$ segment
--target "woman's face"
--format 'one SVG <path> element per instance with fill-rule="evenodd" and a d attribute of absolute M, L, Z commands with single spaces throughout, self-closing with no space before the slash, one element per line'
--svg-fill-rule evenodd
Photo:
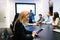
<path fill-rule="evenodd" d="M 26 15 L 26 20 L 29 21 L 29 15 L 30 14 Z"/>
<path fill-rule="evenodd" d="M 25 22 L 29 22 L 29 13 L 25 13 L 23 16 L 25 17 L 23 19 Z"/>
<path fill-rule="evenodd" d="M 22 19 L 24 22 L 28 22 L 29 20 L 29 12 L 27 11 L 23 11 L 22 14 L 23 19 L 22 17 Z"/>

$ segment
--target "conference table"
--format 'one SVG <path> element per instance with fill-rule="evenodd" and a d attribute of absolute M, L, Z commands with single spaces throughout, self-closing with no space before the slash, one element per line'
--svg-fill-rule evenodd
<path fill-rule="evenodd" d="M 55 39 L 52 40 L 60 40 L 60 29 L 53 29 L 53 36 L 54 34 L 53 38 Z"/>
<path fill-rule="evenodd" d="M 38 30 L 42 28 L 44 29 L 38 34 L 39 37 L 32 40 L 53 40 L 53 30 L 52 32 L 53 28 L 52 25 L 48 24 L 49 25 L 45 24 L 41 24 L 43 25 L 36 26 L 32 25 L 28 25 L 26 26 L 26 30 L 33 31 Z"/>

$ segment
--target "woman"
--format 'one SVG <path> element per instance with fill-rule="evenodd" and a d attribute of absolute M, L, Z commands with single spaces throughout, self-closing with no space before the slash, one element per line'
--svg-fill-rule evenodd
<path fill-rule="evenodd" d="M 52 28 L 57 28 L 58 26 L 59 16 L 58 12 L 54 12 L 53 23 L 51 24 L 55 27 Z"/>
<path fill-rule="evenodd" d="M 33 40 L 34 35 L 35 37 L 36 32 L 35 31 L 33 32 L 27 31 L 25 28 L 25 27 L 27 24 L 29 20 L 29 12 L 28 11 L 24 11 L 20 13 L 19 16 L 15 22 L 14 27 L 15 28 L 13 28 L 15 32 L 14 31 L 14 35 L 13 40 Z M 29 34 L 31 33 L 33 35 L 27 36 L 27 34 Z"/>

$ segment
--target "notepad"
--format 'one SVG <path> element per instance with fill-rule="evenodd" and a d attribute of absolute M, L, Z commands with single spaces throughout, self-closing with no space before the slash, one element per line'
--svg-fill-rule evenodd
<path fill-rule="evenodd" d="M 36 25 L 36 23 L 30 23 L 27 25 Z"/>

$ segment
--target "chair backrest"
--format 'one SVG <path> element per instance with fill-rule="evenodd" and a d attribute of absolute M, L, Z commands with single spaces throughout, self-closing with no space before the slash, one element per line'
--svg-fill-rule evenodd
<path fill-rule="evenodd" d="M 19 13 L 17 13 L 14 18 L 13 22 L 11 23 L 15 24 L 14 23 L 18 17 L 19 15 Z"/>
<path fill-rule="evenodd" d="M 12 32 L 13 33 L 14 33 L 13 28 L 14 27 L 11 23 L 10 28 Z"/>
<path fill-rule="evenodd" d="M 13 21 L 11 25 L 10 23 L 10 28 L 13 33 L 14 33 L 13 28 L 14 28 L 14 24 L 19 15 L 19 14 L 18 12 L 15 16 Z"/>

